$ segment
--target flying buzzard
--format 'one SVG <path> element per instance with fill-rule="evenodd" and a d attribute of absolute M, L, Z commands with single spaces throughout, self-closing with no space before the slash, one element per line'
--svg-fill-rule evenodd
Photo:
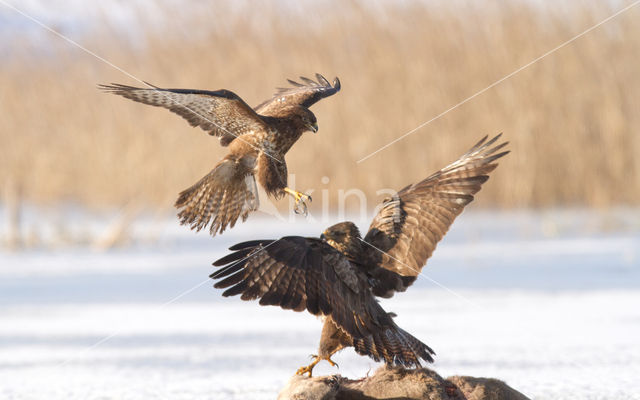
<path fill-rule="evenodd" d="M 432 349 L 396 325 L 392 319 L 394 315 L 383 310 L 375 296 L 390 297 L 397 291 L 403 291 L 415 281 L 422 268 L 453 221 L 472 200 L 497 164 L 496 160 L 509 152 L 499 152 L 508 142 L 493 146 L 501 134 L 488 141 L 484 138 L 458 160 L 420 182 L 406 187 L 389 199 L 385 200 L 363 240 L 356 225 L 351 222 L 342 222 L 330 227 L 318 238 L 291 236 L 275 240 L 257 240 L 240 243 L 230 248 L 234 252 L 212 263 L 222 268 L 211 274 L 211 278 L 218 280 L 213 287 L 226 289 L 222 296 L 241 295 L 242 300 L 260 299 L 259 305 L 275 305 L 297 311 L 307 310 L 312 314 L 325 317 L 318 352 L 311 364 L 298 370 L 298 374 L 310 373 L 319 360 L 326 360 L 334 366 L 331 356 L 343 348 L 353 346 L 356 352 L 390 364 L 419 367 L 421 359 L 432 363 L 434 353 Z"/>
<path fill-rule="evenodd" d="M 249 213 L 258 209 L 259 203 L 255 177 L 270 196 L 280 199 L 286 192 L 296 199 L 295 211 L 307 213 L 305 200 L 311 201 L 311 197 L 287 187 L 287 168 L 284 156 L 305 131 L 317 132 L 318 128 L 316 117 L 309 109 L 314 103 L 339 91 L 341 87 L 337 77 L 332 86 L 321 74 L 316 74 L 317 82 L 301 76 L 302 84 L 288 79 L 292 87 L 279 89 L 272 98 L 252 108 L 233 92 L 224 89 L 215 91 L 184 89 L 138 88 L 119 84 L 99 85 L 100 89 L 149 105 L 164 107 L 186 119 L 190 125 L 201 128 L 213 136 L 219 136 L 221 145 L 229 147 L 229 152 L 210 172 L 194 185 L 180 193 L 175 205 L 180 210 L 178 215 L 182 224 L 187 224 L 198 231 L 210 224 L 210 235 L 223 232 L 227 226 L 233 227 L 240 216 L 244 222 Z"/>

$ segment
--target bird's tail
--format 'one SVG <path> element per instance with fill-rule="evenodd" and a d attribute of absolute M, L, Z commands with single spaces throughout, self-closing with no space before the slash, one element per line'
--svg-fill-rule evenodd
<path fill-rule="evenodd" d="M 388 329 L 378 332 L 372 334 L 363 338 L 354 339 L 354 347 L 357 353 L 371 357 L 377 362 L 384 358 L 385 363 L 393 365 L 401 365 L 405 367 L 421 367 L 420 359 L 424 360 L 430 363 L 434 361 L 432 356 L 436 353 L 428 346 L 416 338 L 393 323 Z"/>
<path fill-rule="evenodd" d="M 254 175 L 241 169 L 241 164 L 232 159 L 223 159 L 213 170 L 194 185 L 180 193 L 175 205 L 179 210 L 178 216 L 182 224 L 189 224 L 190 228 L 198 231 L 210 224 L 210 233 L 213 237 L 218 233 L 222 233 L 228 226 L 232 228 L 240 216 L 244 222 L 249 213 L 258 209 L 259 205 L 257 188 Z"/>

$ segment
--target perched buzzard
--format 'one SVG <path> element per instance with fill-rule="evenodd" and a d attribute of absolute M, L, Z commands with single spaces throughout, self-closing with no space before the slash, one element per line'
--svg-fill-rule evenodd
<path fill-rule="evenodd" d="M 233 227 L 240 216 L 244 222 L 249 213 L 258 209 L 259 203 L 255 177 L 269 195 L 280 199 L 286 192 L 296 199 L 296 212 L 306 212 L 305 200 L 311 201 L 311 197 L 287 187 L 287 168 L 284 156 L 305 131 L 317 132 L 318 128 L 316 117 L 308 108 L 318 101 L 339 91 L 341 87 L 337 77 L 332 86 L 321 74 L 316 74 L 317 82 L 301 76 L 302 84 L 288 79 L 292 87 L 279 89 L 273 97 L 252 109 L 236 94 L 225 89 L 214 91 L 183 89 L 140 88 L 117 84 L 98 86 L 103 90 L 146 104 L 164 107 L 186 119 L 194 127 L 198 126 L 213 136 L 219 136 L 221 145 L 229 147 L 229 152 L 206 176 L 189 188 L 181 192 L 175 204 L 180 211 L 178 215 L 182 224 L 187 224 L 198 231 L 210 224 L 210 235 L 223 232 L 227 226 Z"/>
<path fill-rule="evenodd" d="M 352 222 L 342 222 L 330 227 L 318 238 L 291 236 L 275 240 L 255 240 L 238 244 L 230 248 L 234 252 L 214 262 L 214 266 L 224 266 L 212 274 L 216 288 L 227 288 L 223 296 L 241 295 L 242 300 L 260 299 L 260 305 L 275 305 L 297 311 L 307 310 L 312 314 L 325 317 L 317 356 L 311 364 L 298 370 L 298 374 L 311 373 L 314 366 L 322 359 L 334 365 L 330 357 L 345 347 L 353 346 L 356 352 L 390 364 L 409 366 L 420 366 L 420 360 L 432 362 L 433 350 L 395 324 L 391 313 L 387 313 L 376 300 L 376 296 L 391 297 L 396 291 L 403 291 L 414 282 L 429 257 L 454 220 L 471 201 L 497 165 L 496 160 L 509 152 L 499 152 L 507 143 L 493 146 L 500 134 L 487 142 L 485 137 L 455 162 L 420 182 L 406 187 L 384 202 L 363 240 L 358 229 Z"/>

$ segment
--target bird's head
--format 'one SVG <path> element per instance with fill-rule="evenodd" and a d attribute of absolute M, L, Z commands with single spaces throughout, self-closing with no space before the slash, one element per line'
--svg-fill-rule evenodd
<path fill-rule="evenodd" d="M 357 227 L 354 223 L 348 221 L 336 224 L 328 228 L 321 234 L 320 238 L 339 251 L 348 255 L 358 255 L 361 248 L 360 233 Z"/>
<path fill-rule="evenodd" d="M 316 116 L 307 108 L 302 106 L 298 106 L 295 110 L 294 114 L 297 118 L 299 123 L 301 127 L 304 131 L 311 131 L 315 133 L 318 131 L 318 126 Z"/>
<path fill-rule="evenodd" d="M 311 114 L 312 117 L 313 118 L 308 121 L 307 122 L 308 129 L 314 133 L 318 133 L 317 132 L 319 129 L 315 115 Z"/>
<path fill-rule="evenodd" d="M 310 111 L 309 110 L 309 114 L 303 115 L 302 120 L 303 120 L 303 124 L 306 129 L 315 133 L 317 132 L 319 128 L 318 127 L 317 120 L 314 114 Z"/>

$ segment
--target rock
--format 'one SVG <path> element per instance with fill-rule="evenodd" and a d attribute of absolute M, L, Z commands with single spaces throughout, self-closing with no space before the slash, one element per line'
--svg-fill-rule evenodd
<path fill-rule="evenodd" d="M 499 380 L 491 378 L 480 378 L 464 376 L 453 376 L 446 379 L 457 387 L 463 394 L 465 399 L 471 400 L 475 399 L 498 400 L 527 400 L 528 398 L 521 393 L 512 388 L 505 383 Z"/>
<path fill-rule="evenodd" d="M 325 377 L 315 377 L 311 378 L 299 375 L 294 375 L 289 381 L 285 387 L 278 396 L 278 400 L 305 400 L 309 399 L 326 400 L 335 399 L 338 390 L 340 386 L 339 381 L 345 379 L 338 375 Z"/>
<path fill-rule="evenodd" d="M 293 376 L 278 396 L 278 400 L 356 400 L 393 399 L 464 400 L 528 400 L 527 397 L 497 379 L 456 376 L 445 379 L 432 370 L 425 368 L 409 370 L 398 367 L 382 367 L 372 375 L 359 380 L 350 380 L 339 375 L 319 377 Z"/>

